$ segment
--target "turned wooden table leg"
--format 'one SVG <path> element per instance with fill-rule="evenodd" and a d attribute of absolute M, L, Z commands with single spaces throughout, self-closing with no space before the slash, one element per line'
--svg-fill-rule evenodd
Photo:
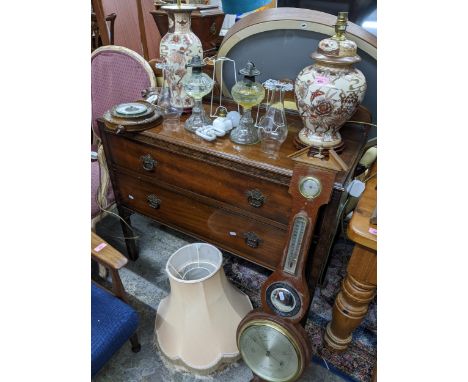
<path fill-rule="evenodd" d="M 356 244 L 348 266 L 348 273 L 344 280 L 340 291 L 334 303 L 332 320 L 327 326 L 324 338 L 326 345 L 333 350 L 342 351 L 346 349 L 352 339 L 352 332 L 362 321 L 367 313 L 369 304 L 376 294 L 376 269 L 377 259 L 376 252 Z"/>

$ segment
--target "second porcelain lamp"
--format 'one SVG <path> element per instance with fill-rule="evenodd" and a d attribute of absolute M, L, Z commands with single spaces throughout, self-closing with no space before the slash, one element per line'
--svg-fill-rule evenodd
<path fill-rule="evenodd" d="M 315 64 L 304 68 L 298 75 L 295 85 L 295 91 L 298 109 L 305 126 L 299 133 L 298 137 L 301 144 L 318 148 L 340 150 L 343 146 L 342 140 L 338 131 L 345 122 L 352 116 L 363 99 L 366 91 L 366 79 L 360 70 L 352 66 L 362 60 L 357 54 L 357 46 L 355 42 L 347 39 L 345 35 L 347 24 L 347 12 L 340 12 L 335 27 L 335 35 L 320 41 L 316 52 L 312 53 L 311 57 L 315 60 Z"/>

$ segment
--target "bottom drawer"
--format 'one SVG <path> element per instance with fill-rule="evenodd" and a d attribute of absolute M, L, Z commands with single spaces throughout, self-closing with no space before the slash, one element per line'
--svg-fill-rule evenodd
<path fill-rule="evenodd" d="M 116 174 L 121 203 L 134 211 L 141 213 L 171 227 L 200 238 L 231 252 L 270 269 L 275 269 L 281 258 L 284 245 L 286 241 L 287 231 L 281 229 L 229 211 L 217 208 L 186 196 L 123 174 Z"/>

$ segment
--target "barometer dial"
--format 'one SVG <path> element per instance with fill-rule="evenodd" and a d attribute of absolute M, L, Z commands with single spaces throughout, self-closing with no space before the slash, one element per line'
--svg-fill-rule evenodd
<path fill-rule="evenodd" d="M 271 293 L 270 298 L 273 305 L 276 309 L 282 312 L 286 313 L 290 313 L 297 306 L 297 302 L 295 297 L 293 293 L 288 290 L 289 289 L 279 287 L 274 289 Z"/>
<path fill-rule="evenodd" d="M 302 178 L 299 184 L 299 190 L 300 192 L 305 198 L 310 199 L 316 198 L 321 192 L 322 188 L 320 180 L 314 177 L 308 177 Z"/>
<path fill-rule="evenodd" d="M 301 301 L 299 296 L 296 290 L 290 285 L 284 282 L 277 282 L 268 286 L 266 293 L 266 300 L 267 304 L 274 312 L 280 316 L 285 317 L 292 317 L 296 315 L 299 311 L 301 307 Z"/>
<path fill-rule="evenodd" d="M 285 382 L 293 380 L 297 376 L 301 369 L 303 361 L 299 350 L 299 346 L 297 342 L 287 330 L 273 321 L 262 320 L 248 322 L 240 333 L 238 341 L 239 348 L 243 359 L 255 374 L 267 381 L 276 382 Z"/>

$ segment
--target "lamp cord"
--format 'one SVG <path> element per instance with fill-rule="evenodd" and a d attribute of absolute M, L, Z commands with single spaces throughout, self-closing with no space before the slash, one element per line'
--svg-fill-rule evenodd
<path fill-rule="evenodd" d="M 99 195 L 103 192 L 102 187 L 103 187 L 102 182 L 102 174 L 101 161 L 99 161 L 99 183 L 96 195 L 95 196 L 95 200 L 97 205 L 102 212 L 110 214 L 115 216 L 119 219 L 133 232 L 135 231 L 135 228 L 131 227 L 122 217 L 109 209 L 103 207 L 99 199 Z M 141 235 L 129 236 L 131 237 L 123 236 L 112 236 L 112 237 L 125 240 L 130 239 L 134 239 L 132 240 L 138 239 Z M 105 160 L 105 155 L 103 150 L 102 143 L 100 139 L 98 139 L 98 154 L 101 147 L 102 152 L 101 156 L 102 160 Z M 104 194 L 102 199 L 107 200 Z"/>
<path fill-rule="evenodd" d="M 361 121 L 350 120 L 345 123 L 354 123 L 366 125 L 372 126 L 377 128 L 377 124 L 375 124 L 367 122 Z"/>

